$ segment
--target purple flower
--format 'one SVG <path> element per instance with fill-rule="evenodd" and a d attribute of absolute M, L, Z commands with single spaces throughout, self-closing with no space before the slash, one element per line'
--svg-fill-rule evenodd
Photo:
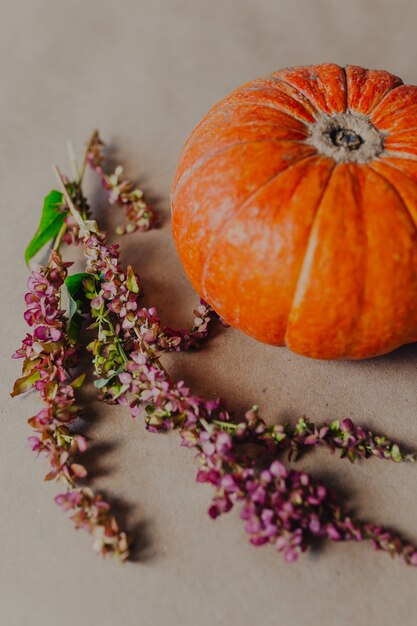
<path fill-rule="evenodd" d="M 93 535 L 95 544 L 103 554 L 112 553 L 123 559 L 127 558 L 128 550 L 126 535 L 120 531 L 114 518 L 108 513 L 109 507 L 98 495 L 94 496 L 90 491 L 77 490 L 77 481 L 85 478 L 87 471 L 83 465 L 74 461 L 75 455 L 85 452 L 87 445 L 85 437 L 70 431 L 67 425 L 74 422 L 80 412 L 75 404 L 74 390 L 71 385 L 68 370 L 78 363 L 77 347 L 72 346 L 67 333 L 67 322 L 64 311 L 60 309 L 60 290 L 65 280 L 70 263 L 64 263 L 57 252 L 52 252 L 48 264 L 33 271 L 28 281 L 28 293 L 24 296 L 27 308 L 23 317 L 34 332 L 27 335 L 13 357 L 24 359 L 23 371 L 26 375 L 15 384 L 14 396 L 34 386 L 46 404 L 35 416 L 29 419 L 29 424 L 37 434 L 28 438 L 31 449 L 38 454 L 42 454 L 48 459 L 50 468 L 45 480 L 61 480 L 68 486 L 69 492 L 57 496 L 56 501 L 64 510 L 76 509 L 73 519 L 77 527 L 84 527 Z"/>

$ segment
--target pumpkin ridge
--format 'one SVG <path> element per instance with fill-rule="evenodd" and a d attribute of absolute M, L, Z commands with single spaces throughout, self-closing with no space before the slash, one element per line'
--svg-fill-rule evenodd
<path fill-rule="evenodd" d="M 376 102 L 373 106 L 368 112 L 367 115 L 371 116 L 370 115 L 376 111 L 374 110 L 381 106 L 384 106 L 384 102 L 385 98 L 389 98 L 387 97 L 392 94 L 392 92 L 401 87 L 404 87 L 404 83 L 399 84 L 401 85 L 396 85 L 390 89 L 384 94 L 379 102 Z"/>
<path fill-rule="evenodd" d="M 233 102 L 232 98 L 238 98 L 239 94 L 255 93 L 261 91 L 267 92 L 270 89 L 279 92 L 280 95 L 288 97 L 295 105 L 302 107 L 305 113 L 314 118 L 320 111 L 313 102 L 310 97 L 303 93 L 300 89 L 283 78 L 276 77 L 274 72 L 258 78 L 240 87 L 237 87 L 229 96 Z"/>
<path fill-rule="evenodd" d="M 297 87 L 287 80 L 282 81 L 285 82 L 302 94 L 306 99 L 312 103 L 313 107 L 317 110 L 318 114 L 324 114 L 328 116 L 331 116 L 335 114 L 335 111 L 328 112 L 323 109 L 316 101 L 313 102 L 310 98 L 304 91 L 301 87 L 297 86 Z M 347 81 L 345 68 L 336 64 L 313 64 L 309 66 L 300 66 L 300 69 L 321 67 L 325 65 L 334 65 L 341 69 L 344 77 L 344 82 L 345 88 L 344 90 L 345 96 L 344 113 L 347 109 L 348 100 L 347 95 Z M 317 90 L 323 98 L 327 108 L 330 109 L 327 97 L 329 93 L 325 86 L 329 81 L 324 82 L 322 78 L 320 78 L 320 88 L 317 80 L 316 84 Z M 285 68 L 291 70 L 298 69 L 296 68 Z"/>
<path fill-rule="evenodd" d="M 271 120 L 265 119 L 257 120 L 244 118 L 245 122 L 239 117 L 243 110 L 237 108 L 243 105 L 254 106 L 249 103 L 243 103 L 237 105 L 236 109 L 233 113 L 234 119 L 228 122 L 226 128 L 224 124 L 219 125 L 219 128 L 209 120 L 207 129 L 203 129 L 199 133 L 195 133 L 191 141 L 185 145 L 180 157 L 182 162 L 187 159 L 190 151 L 198 149 L 198 146 L 204 145 L 208 142 L 212 148 L 214 141 L 213 136 L 218 134 L 222 137 L 225 132 L 239 132 L 244 129 L 258 127 L 260 135 L 261 136 L 243 140 L 246 142 L 267 140 L 300 141 L 305 141 L 308 137 L 310 132 L 309 127 L 310 125 L 303 121 L 295 118 L 284 111 L 278 111 L 275 107 L 271 109 L 286 119 Z M 208 156 L 212 154 L 216 151 L 236 144 L 242 141 L 239 137 L 235 139 L 228 138 L 230 143 L 220 144 L 216 147 L 211 152 L 205 151 L 204 156 Z M 280 129 L 282 136 L 275 135 L 275 131 L 271 131 L 267 137 L 261 135 L 265 128 Z M 291 133 L 299 135 L 298 139 L 290 135 Z M 265 104 L 257 106 L 257 108 L 262 106 L 272 108 Z M 285 132 L 289 136 L 284 136 Z"/>
<path fill-rule="evenodd" d="M 280 141 L 291 142 L 297 144 L 305 144 L 305 140 L 281 139 L 265 138 L 265 139 L 245 141 L 241 141 L 230 144 L 212 152 L 203 157 L 200 158 L 184 171 L 181 174 L 178 180 L 174 185 L 171 196 L 171 203 L 172 203 L 185 183 L 186 183 L 190 176 L 194 174 L 202 166 L 213 158 L 215 158 L 223 154 L 229 150 L 237 146 L 258 144 L 263 143 L 282 142 Z"/>
<path fill-rule="evenodd" d="M 223 101 L 213 104 L 209 110 L 189 134 L 186 140 L 181 149 L 180 156 L 186 153 L 188 149 L 193 142 L 195 136 L 198 136 L 204 128 L 207 123 L 211 124 L 211 119 L 213 115 L 221 114 L 225 116 L 230 112 L 227 110 L 231 108 L 230 104 L 225 104 Z"/>
<path fill-rule="evenodd" d="M 256 106 L 256 108 L 262 107 L 263 108 L 270 108 L 286 116 L 300 124 L 302 124 L 307 128 L 312 123 L 300 118 L 284 109 L 280 109 L 277 107 L 267 103 L 254 103 L 246 101 L 236 102 L 235 105 L 242 106 Z M 271 123 L 266 121 L 257 122 L 261 124 L 266 124 Z M 233 126 L 233 122 L 229 125 Z M 296 128 L 291 130 L 297 130 Z M 255 121 L 251 123 L 256 123 Z"/>
<path fill-rule="evenodd" d="M 317 219 L 325 194 L 335 170 L 340 165 L 335 162 L 333 167 L 330 172 L 317 206 L 316 212 L 312 221 L 303 257 L 300 264 L 300 269 L 295 285 L 292 301 L 288 310 L 288 321 L 290 318 L 293 310 L 295 306 L 300 286 L 302 276 L 306 271 L 305 267 L 307 262 L 307 258 L 310 252 L 313 232 L 317 222 Z M 288 323 L 284 339 L 286 345 L 288 345 L 287 338 Z"/>
<path fill-rule="evenodd" d="M 249 99 L 243 99 L 243 93 L 241 90 L 240 95 L 242 95 L 242 100 L 239 99 L 238 94 L 235 95 L 236 100 L 229 102 L 230 106 L 236 105 L 249 104 L 259 106 L 263 105 L 268 106 L 276 110 L 287 114 L 295 119 L 304 123 L 305 124 L 309 124 L 314 123 L 315 118 L 313 114 L 309 110 L 305 109 L 308 114 L 313 118 L 313 121 L 309 121 L 298 116 L 297 116 L 295 112 L 290 112 L 286 109 L 281 106 L 275 106 L 271 103 L 259 103 L 255 98 L 254 102 Z M 271 86 L 270 85 L 270 89 L 281 93 L 287 96 L 297 105 L 303 105 L 300 102 L 285 92 L 275 87 Z M 257 94 L 253 88 L 249 93 Z M 259 91 L 263 88 L 259 87 Z"/>
<path fill-rule="evenodd" d="M 367 113 L 363 113 L 366 117 L 370 117 L 370 115 L 374 112 L 376 108 L 380 106 L 385 98 L 389 95 L 396 89 L 404 85 L 403 81 L 398 77 L 392 74 L 390 75 L 397 79 L 401 81 L 399 82 L 401 83 L 391 86 L 380 99 L 374 103 L 370 109 L 368 109 Z M 351 65 L 347 65 L 343 68 L 347 77 L 346 68 L 357 68 L 360 66 Z M 367 69 L 366 71 L 367 73 L 365 81 L 366 83 L 369 79 L 369 74 L 374 71 Z M 349 80 L 347 79 L 347 101 L 349 102 L 348 84 Z M 352 107 L 347 106 L 348 110 L 357 111 Z"/>
<path fill-rule="evenodd" d="M 385 157 L 389 157 L 391 159 L 400 158 L 412 160 L 416 161 L 417 159 L 417 155 L 414 154 L 410 152 L 405 152 L 393 150 L 385 149 L 384 152 Z M 384 158 L 384 162 L 386 162 L 385 160 Z M 399 169 L 401 168 L 396 168 Z"/>
<path fill-rule="evenodd" d="M 204 141 L 204 136 L 208 130 L 204 127 L 207 123 L 209 133 L 213 128 L 210 111 L 206 116 L 188 137 L 181 151 L 180 159 L 184 158 L 190 148 L 194 146 L 199 141 Z M 247 106 L 253 106 L 265 108 L 269 108 L 282 114 L 299 124 L 304 126 L 308 135 L 308 126 L 310 123 L 303 119 L 297 117 L 291 113 L 283 109 L 282 110 L 267 103 L 259 103 L 255 104 L 251 102 L 244 101 L 234 103 L 240 107 Z M 270 124 L 270 122 L 264 121 L 259 122 L 247 122 L 249 123 L 259 123 L 259 125 L 266 124 Z M 220 108 L 212 112 L 216 115 L 222 112 L 221 108 Z M 297 132 L 298 128 L 290 128 L 287 129 Z M 232 105 L 229 104 L 232 113 L 234 113 Z M 230 126 L 235 125 L 231 121 Z M 278 121 L 275 125 L 279 126 Z"/>
<path fill-rule="evenodd" d="M 358 332 L 359 323 L 363 315 L 365 302 L 365 280 L 368 264 L 367 265 L 368 245 L 368 233 L 362 216 L 362 222 L 364 238 L 364 250 L 362 262 L 363 268 L 360 296 L 359 297 L 358 315 L 352 328 L 351 333 L 350 340 L 346 346 L 346 352 L 347 358 L 352 358 L 350 354 L 356 340 L 356 336 Z M 359 199 L 357 190 L 358 182 L 353 175 L 351 168 L 351 164 L 348 164 L 348 170 L 351 181 L 352 194 L 355 198 L 355 200 L 359 206 L 362 204 L 362 195 L 361 193 Z M 369 167 L 369 164 L 363 164 L 364 167 Z"/>
<path fill-rule="evenodd" d="M 384 111 L 385 101 L 387 98 L 391 97 L 394 92 L 400 89 L 408 88 L 408 92 L 405 92 L 405 99 L 412 94 L 416 95 L 416 90 L 417 86 L 403 83 L 394 87 L 393 89 L 389 90 L 373 109 L 370 113 L 370 116 L 377 117 L 374 123 L 376 126 L 387 118 L 393 118 L 392 123 L 394 124 L 398 122 L 398 109 L 402 116 L 408 109 L 416 107 L 417 101 L 413 103 L 409 102 L 406 104 L 402 103 L 398 103 L 395 116 L 391 113 Z M 390 133 L 391 133 L 391 129 L 385 129 Z"/>
<path fill-rule="evenodd" d="M 218 228 L 212 240 L 202 269 L 201 280 L 201 290 L 204 298 L 206 296 L 205 289 L 206 276 L 209 264 L 214 252 L 214 249 L 221 235 L 223 230 L 231 220 L 236 218 L 244 209 L 248 204 L 259 192 L 264 190 L 268 185 L 279 177 L 279 176 L 304 160 L 321 158 L 316 154 L 312 154 L 310 155 L 304 156 L 294 161 L 285 168 L 281 170 L 268 179 L 268 180 L 251 194 L 249 196 L 238 209 L 238 210 L 227 218 Z"/>
<path fill-rule="evenodd" d="M 417 184 L 417 180 L 415 176 L 414 176 L 409 172 L 396 165 L 393 164 L 393 161 L 398 160 L 405 157 L 399 152 L 393 154 L 389 154 L 387 150 L 384 155 L 390 158 L 377 159 L 376 162 L 379 162 L 395 170 L 400 172 L 412 180 Z M 417 155 L 410 154 L 410 160 L 417 161 Z"/>
<path fill-rule="evenodd" d="M 391 133 L 386 137 L 386 141 L 384 141 L 384 153 L 390 158 L 395 158 L 397 154 L 403 158 L 408 159 L 417 158 L 417 143 L 416 139 L 417 133 L 416 134 L 417 128 L 413 128 L 403 131 L 399 131 L 396 133 Z M 414 132 L 414 138 L 409 136 Z M 403 132 L 407 136 L 403 137 Z"/>
<path fill-rule="evenodd" d="M 316 114 L 321 114 L 317 107 L 306 94 L 302 92 L 299 88 L 293 85 L 289 82 L 287 80 L 276 77 L 272 74 L 268 75 L 268 78 L 271 78 L 274 82 L 278 83 L 282 83 L 286 85 L 301 96 L 301 101 L 294 98 L 290 96 L 293 100 L 299 104 L 303 104 L 303 101 L 307 101 L 308 103 Z M 286 92 L 281 91 L 285 94 Z"/>
<path fill-rule="evenodd" d="M 315 122 L 308 122 L 299 117 L 293 113 L 291 113 L 285 109 L 281 109 L 278 107 L 268 103 L 269 102 L 252 102 L 245 100 L 241 102 L 235 102 L 240 106 L 256 106 L 256 108 L 261 107 L 266 107 L 273 110 L 288 116 L 300 124 L 304 124 L 306 126 Z"/>
<path fill-rule="evenodd" d="M 377 175 L 384 180 L 389 187 L 393 190 L 395 194 L 399 199 L 410 219 L 417 233 L 417 218 L 415 218 L 409 208 L 407 202 L 403 198 L 400 192 L 386 176 L 381 172 L 375 169 L 371 164 L 367 166 Z M 403 175 L 411 180 L 415 183 L 417 189 L 417 184 L 414 178 L 400 168 L 394 166 L 390 163 L 385 160 L 382 160 L 385 166 L 398 171 Z"/>
<path fill-rule="evenodd" d="M 348 94 L 347 79 L 346 70 L 345 66 L 340 66 L 342 77 L 343 75 L 344 89 L 340 86 L 340 90 L 344 92 L 344 98 L 345 100 L 343 113 L 346 113 L 348 109 Z M 329 90 L 325 89 L 324 93 L 327 94 Z M 328 85 L 328 81 L 323 85 Z M 339 112 L 335 114 L 340 114 L 340 112 Z M 334 114 L 333 112 L 332 115 Z"/>
<path fill-rule="evenodd" d="M 273 79 L 277 81 L 279 80 L 284 83 L 286 84 L 303 96 L 307 101 L 311 103 L 312 106 L 315 110 L 318 116 L 319 115 L 325 113 L 318 106 L 316 102 L 313 103 L 304 91 L 298 87 L 296 87 L 286 80 L 275 78 Z M 320 90 L 319 90 L 322 95 L 324 95 L 322 91 Z"/>
<path fill-rule="evenodd" d="M 369 170 L 383 181 L 384 181 L 391 191 L 392 191 L 399 201 L 399 206 L 403 211 L 403 212 L 409 219 L 417 235 L 417 219 L 414 218 L 406 200 L 403 197 L 400 191 L 394 183 L 382 172 L 378 170 L 371 164 L 367 164 L 366 167 Z M 395 343 L 391 343 L 390 351 L 394 350 L 402 346 L 416 341 L 416 332 L 410 332 L 400 341 L 397 340 Z M 378 159 L 378 161 L 382 163 L 390 169 L 396 170 L 416 185 L 416 180 L 408 173 L 397 167 L 393 166 L 384 159 Z M 383 352 L 378 353 L 372 356 L 378 356 L 385 353 L 385 347 Z M 361 358 L 363 357 L 349 356 L 347 349 L 348 358 Z M 365 228 L 365 237 L 367 240 L 367 231 Z M 354 343 L 353 339 L 349 346 L 350 347 Z"/>
<path fill-rule="evenodd" d="M 415 126 L 405 129 L 403 129 L 391 131 L 390 130 L 389 135 L 390 137 L 394 137 L 396 135 L 406 132 L 417 131 L 417 127 Z"/>

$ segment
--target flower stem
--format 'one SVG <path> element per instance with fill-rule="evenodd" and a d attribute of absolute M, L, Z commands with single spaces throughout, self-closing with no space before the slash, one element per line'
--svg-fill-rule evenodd
<path fill-rule="evenodd" d="M 172 380 L 168 372 L 162 364 L 159 359 L 153 352 L 151 348 L 147 342 L 143 339 L 139 332 L 137 328 L 134 329 L 135 334 L 139 340 L 142 351 L 163 371 L 169 380 Z"/>
<path fill-rule="evenodd" d="M 228 422 L 215 419 L 211 422 L 217 425 L 223 430 L 227 432 L 232 432 L 236 431 L 239 425 L 231 422 Z"/>
<path fill-rule="evenodd" d="M 95 130 L 94 130 L 90 138 L 87 143 L 82 164 L 81 169 L 78 180 L 79 185 L 81 185 L 83 180 L 86 169 L 88 159 L 88 155 L 90 151 L 91 147 L 96 140 L 99 134 L 97 129 Z"/>
<path fill-rule="evenodd" d="M 64 221 L 55 239 L 52 249 L 52 251 L 58 252 L 62 241 L 62 238 L 65 233 L 67 229 L 67 225 L 65 221 Z"/>
<path fill-rule="evenodd" d="M 54 171 L 58 182 L 62 190 L 65 200 L 70 211 L 79 227 L 83 230 L 87 232 L 91 232 L 82 216 L 75 206 L 69 194 L 62 174 L 57 166 L 54 166 Z"/>

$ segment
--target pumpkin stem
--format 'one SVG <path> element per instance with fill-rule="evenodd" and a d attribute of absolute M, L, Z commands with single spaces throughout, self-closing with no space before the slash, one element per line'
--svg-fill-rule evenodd
<path fill-rule="evenodd" d="M 314 146 L 320 154 L 331 157 L 337 162 L 351 162 L 365 163 L 374 159 L 382 153 L 384 148 L 383 143 L 385 135 L 375 127 L 367 117 L 356 112 L 348 111 L 348 112 L 329 116 L 325 115 L 321 117 L 311 126 L 310 135 L 308 142 Z"/>
<path fill-rule="evenodd" d="M 360 135 L 351 130 L 342 128 L 340 129 L 334 128 L 330 133 L 330 137 L 335 146 L 341 146 L 348 150 L 356 150 L 365 142 Z"/>

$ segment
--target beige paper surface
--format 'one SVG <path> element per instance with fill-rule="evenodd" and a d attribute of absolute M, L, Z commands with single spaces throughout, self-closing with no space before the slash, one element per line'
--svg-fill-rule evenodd
<path fill-rule="evenodd" d="M 8 359 L 26 331 L 22 316 L 26 274 L 22 251 L 36 228 L 43 196 L 55 184 L 51 168 L 54 161 L 66 167 L 65 140 L 71 138 L 78 149 L 95 126 L 112 145 L 131 176 L 140 178 L 164 217 L 163 229 L 122 239 L 123 258 L 133 262 L 143 279 L 147 304 L 156 304 L 166 325 L 187 324 L 196 298 L 180 266 L 170 237 L 168 192 L 179 150 L 191 129 L 213 103 L 241 83 L 284 66 L 332 61 L 388 69 L 410 82 L 417 83 L 417 5 L 411 1 L 343 0 L 208 0 L 82 0 L 3 0 L 0 10 L 1 297 L 0 302 L 2 342 L 0 469 L 1 489 L 0 530 L 0 622 L 2 626 L 179 625 L 265 626 L 415 624 L 417 608 L 417 571 L 372 550 L 369 545 L 329 544 L 289 566 L 271 547 L 253 548 L 248 543 L 237 510 L 213 523 L 205 513 L 211 494 L 210 487 L 196 484 L 193 454 L 180 447 L 178 434 L 153 436 L 121 409 L 92 404 L 85 410 L 95 447 L 89 461 L 94 485 L 119 501 L 127 523 L 141 536 L 136 562 L 122 566 L 92 555 L 88 538 L 74 529 L 52 500 L 57 486 L 41 482 L 47 466 L 29 451 L 27 420 L 41 405 L 34 394 L 11 401 L 8 395 L 21 363 Z M 172 374 L 185 380 L 198 393 L 224 396 L 230 408 L 242 411 L 256 402 L 268 420 L 295 419 L 303 413 L 318 420 L 352 417 L 417 449 L 416 346 L 404 348 L 389 356 L 359 363 L 317 362 L 259 344 L 231 329 L 219 332 L 199 353 L 175 356 L 166 361 Z M 301 464 L 347 495 L 353 512 L 361 518 L 383 522 L 417 542 L 417 466 L 370 461 L 353 466 L 322 451 L 307 456 Z M 104 208 L 97 214 L 103 226 L 115 225 L 121 217 Z M 95 209 L 102 196 L 91 178 Z"/>

